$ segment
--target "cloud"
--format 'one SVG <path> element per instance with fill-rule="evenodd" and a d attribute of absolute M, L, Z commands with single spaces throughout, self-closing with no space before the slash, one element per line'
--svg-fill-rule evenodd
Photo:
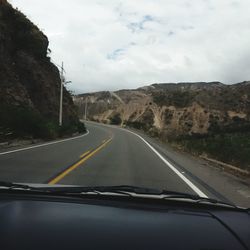
<path fill-rule="evenodd" d="M 151 22 L 154 21 L 153 17 L 149 15 L 144 15 L 146 16 L 143 16 L 142 20 L 141 20 L 138 22 L 132 22 L 127 25 L 127 26 L 133 33 L 136 32 L 145 30 L 144 24 L 147 22 Z"/>
<path fill-rule="evenodd" d="M 119 48 L 121 49 L 117 49 L 113 51 L 111 51 L 113 52 L 107 55 L 107 59 L 114 60 L 115 60 L 119 57 L 125 54 L 126 50 L 123 48 Z"/>
<path fill-rule="evenodd" d="M 156 82 L 209 81 L 217 80 L 227 83 L 237 82 L 250 79 L 250 56 L 249 52 L 250 36 L 250 17 L 249 13 L 250 5 L 249 0 L 234 1 L 226 0 L 196 0 L 192 1 L 179 0 L 142 0 L 138 1 L 130 0 L 123 1 L 113 0 L 73 0 L 69 1 L 53 0 L 43 0 L 34 4 L 34 0 L 12 0 L 11 3 L 22 11 L 47 34 L 50 41 L 50 45 L 52 60 L 58 64 L 64 61 L 68 79 L 72 81 L 70 88 L 78 92 L 84 92 L 102 90 L 114 90 L 122 88 L 134 88 Z"/>

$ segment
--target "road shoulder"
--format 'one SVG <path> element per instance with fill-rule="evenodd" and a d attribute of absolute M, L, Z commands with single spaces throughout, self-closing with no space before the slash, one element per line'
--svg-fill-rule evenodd
<path fill-rule="evenodd" d="M 125 128 L 136 133 L 144 138 L 148 142 L 157 150 L 168 160 L 174 164 L 181 172 L 195 183 L 199 184 L 206 187 L 209 191 L 217 197 L 233 202 L 237 205 L 246 207 L 250 207 L 250 177 L 242 177 L 236 176 L 230 172 L 226 171 L 212 163 L 206 161 L 200 158 L 179 150 L 175 149 L 166 143 L 164 143 L 159 140 L 155 138 L 150 137 L 141 131 L 136 130 L 129 128 Z"/>

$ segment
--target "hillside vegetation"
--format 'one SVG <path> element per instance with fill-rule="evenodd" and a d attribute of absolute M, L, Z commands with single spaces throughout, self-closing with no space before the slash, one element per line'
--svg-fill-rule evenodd
<path fill-rule="evenodd" d="M 219 82 L 196 82 L 198 83 L 156 84 L 133 90 L 122 90 L 114 92 L 122 101 L 122 102 L 109 92 L 100 92 L 75 96 L 74 100 L 79 109 L 79 115 L 83 116 L 86 99 L 88 103 L 88 119 L 100 122 L 116 124 L 124 126 L 128 126 L 140 129 L 152 136 L 158 137 L 162 140 L 173 144 L 181 145 L 184 149 L 197 154 L 204 154 L 212 158 L 244 168 L 250 168 L 250 82 L 243 82 L 231 85 L 223 84 Z"/>
<path fill-rule="evenodd" d="M 63 118 L 63 127 L 58 126 L 59 101 L 60 91 L 60 78 L 58 70 L 56 66 L 50 62 L 48 45 L 49 45 L 47 37 L 30 21 L 21 12 L 14 8 L 6 1 L 1 0 L 0 3 L 0 98 L 0 142 L 20 137 L 37 138 L 54 138 L 58 136 L 69 135 L 78 131 L 85 131 L 84 125 L 79 122 L 76 108 L 68 91 L 64 88 Z"/>

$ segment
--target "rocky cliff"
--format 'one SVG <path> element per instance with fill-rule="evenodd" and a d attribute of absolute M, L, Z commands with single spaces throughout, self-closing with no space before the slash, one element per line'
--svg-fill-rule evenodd
<path fill-rule="evenodd" d="M 0 122 L 0 140 L 4 135 L 9 134 L 16 136 L 28 135 L 41 137 L 46 136 L 57 136 L 57 126 L 59 107 L 60 83 L 60 78 L 58 70 L 56 66 L 50 62 L 48 55 L 48 48 L 49 42 L 46 36 L 30 21 L 20 12 L 12 7 L 7 1 L 1 0 L 0 3 Z M 65 132 L 70 126 L 72 131 L 77 129 L 79 123 L 76 110 L 71 97 L 67 90 L 64 89 L 63 117 Z"/>

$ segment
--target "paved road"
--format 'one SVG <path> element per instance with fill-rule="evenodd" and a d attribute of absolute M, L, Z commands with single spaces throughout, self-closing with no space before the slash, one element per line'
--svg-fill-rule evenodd
<path fill-rule="evenodd" d="M 0 152 L 0 180 L 28 183 L 72 184 L 77 185 L 93 186 L 98 185 L 132 185 L 164 189 L 197 194 L 220 199 L 239 202 L 232 190 L 230 195 L 222 190 L 224 189 L 217 186 L 223 186 L 224 179 L 219 179 L 216 184 L 213 170 L 206 168 L 199 163 L 199 166 L 194 168 L 194 162 L 188 162 L 188 159 L 167 150 L 157 145 L 147 137 L 139 135 L 125 129 L 88 122 L 87 126 L 89 133 L 79 137 L 63 141 L 59 141 L 47 144 L 9 152 Z M 243 200 L 248 197 L 242 197 L 242 205 L 248 204 L 249 200 Z M 204 170 L 208 171 L 208 175 L 204 174 Z"/>

